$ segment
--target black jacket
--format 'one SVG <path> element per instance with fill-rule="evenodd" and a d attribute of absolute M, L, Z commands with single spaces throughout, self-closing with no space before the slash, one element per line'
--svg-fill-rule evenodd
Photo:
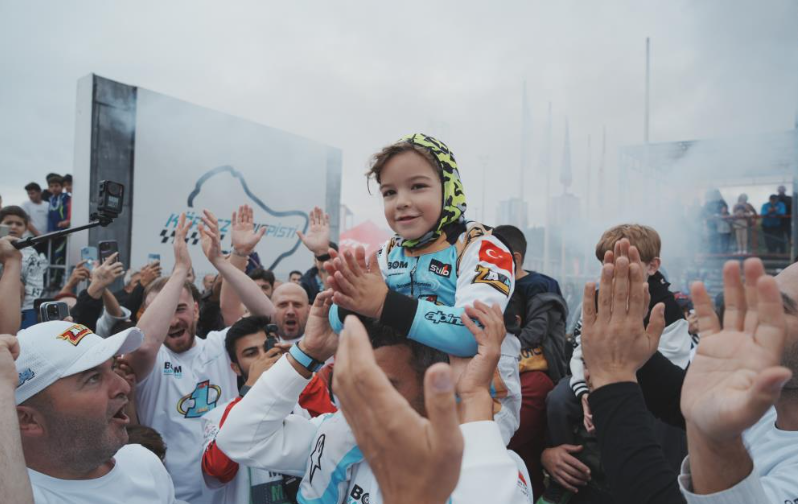
<path fill-rule="evenodd" d="M 300 281 L 300 285 L 304 288 L 308 295 L 309 302 L 312 306 L 316 296 L 319 292 L 317 281 L 318 272 L 319 272 L 318 268 L 314 266 L 305 272 L 305 274 L 301 277 Z"/>

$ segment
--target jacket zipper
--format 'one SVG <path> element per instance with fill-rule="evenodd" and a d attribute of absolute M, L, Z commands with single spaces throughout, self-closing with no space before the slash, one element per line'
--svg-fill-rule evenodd
<path fill-rule="evenodd" d="M 410 281 L 411 293 L 411 298 L 415 299 L 414 292 L 414 276 L 418 263 L 419 258 L 416 258 L 416 261 L 411 271 L 410 272 L 410 277 L 411 283 Z"/>

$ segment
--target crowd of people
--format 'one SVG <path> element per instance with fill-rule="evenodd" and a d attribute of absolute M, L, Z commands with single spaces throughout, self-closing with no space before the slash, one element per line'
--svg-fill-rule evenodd
<path fill-rule="evenodd" d="M 786 186 L 780 185 L 776 194 L 771 194 L 758 213 L 756 209 L 748 200 L 748 194 L 740 194 L 737 201 L 731 209 L 717 190 L 709 192 L 703 211 L 705 226 L 704 232 L 711 253 L 748 255 L 757 253 L 758 244 L 764 241 L 765 249 L 769 254 L 789 254 L 792 237 L 792 197 L 786 193 Z"/>
<path fill-rule="evenodd" d="M 99 263 L 78 263 L 55 298 L 68 304 L 70 317 L 26 324 L 36 283 L 29 269 L 31 249 L 16 250 L 12 242 L 45 225 L 19 206 L 0 209 L 0 221 L 12 230 L 0 243 L 0 484 L 4 503 L 311 503 L 316 504 L 435 503 L 798 503 L 798 264 L 770 277 L 757 257 L 725 264 L 723 305 L 715 306 L 700 281 L 691 287 L 695 318 L 690 321 L 661 270 L 661 238 L 651 226 L 623 223 L 605 230 L 595 247 L 601 278 L 586 284 L 577 328 L 566 336 L 570 310 L 556 279 L 523 268 L 527 245 L 523 231 L 507 224 L 492 228 L 466 218 L 466 197 L 454 155 L 442 141 L 415 133 L 377 152 L 367 176 L 380 187 L 387 224 L 396 234 L 368 258 L 363 248 L 340 250 L 330 239 L 329 217 L 319 208 L 312 209 L 308 229 L 299 238 L 315 259 L 307 272 L 292 271 L 283 283 L 260 265 L 255 251 L 264 235 L 254 226 L 252 209 L 242 205 L 232 219 L 230 254 L 224 254 L 218 220 L 206 209 L 198 226 L 202 251 L 217 273 L 195 278 L 186 238 L 194 224 L 181 215 L 173 240 L 174 268 L 165 272 L 157 260 L 128 272 L 116 253 Z M 69 226 L 69 198 L 62 214 L 55 227 Z M 124 276 L 124 288 L 111 289 Z"/>

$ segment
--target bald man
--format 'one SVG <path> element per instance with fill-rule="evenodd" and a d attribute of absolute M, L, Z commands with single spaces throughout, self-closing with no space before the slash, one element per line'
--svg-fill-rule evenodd
<path fill-rule="evenodd" d="M 275 307 L 274 323 L 278 326 L 278 334 L 283 342 L 293 343 L 299 341 L 304 334 L 310 308 L 307 292 L 300 286 L 291 282 L 282 284 L 274 290 L 271 300 Z"/>

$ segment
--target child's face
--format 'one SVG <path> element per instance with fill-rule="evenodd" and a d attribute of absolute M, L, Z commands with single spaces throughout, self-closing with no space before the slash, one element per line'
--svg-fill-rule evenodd
<path fill-rule="evenodd" d="M 14 215 L 6 215 L 1 224 L 9 227 L 9 232 L 10 236 L 17 238 L 21 238 L 25 232 L 27 226 L 25 222 L 21 217 Z"/>
<path fill-rule="evenodd" d="M 48 189 L 51 194 L 56 195 L 61 193 L 62 191 L 62 185 L 59 183 L 49 183 L 48 185 Z"/>
<path fill-rule="evenodd" d="M 442 208 L 442 186 L 438 174 L 425 158 L 414 152 L 403 152 L 390 159 L 384 167 L 380 175 L 381 180 L 380 189 L 383 196 L 385 217 L 391 229 L 403 238 L 410 240 L 419 238 L 429 231 L 438 223 Z"/>

